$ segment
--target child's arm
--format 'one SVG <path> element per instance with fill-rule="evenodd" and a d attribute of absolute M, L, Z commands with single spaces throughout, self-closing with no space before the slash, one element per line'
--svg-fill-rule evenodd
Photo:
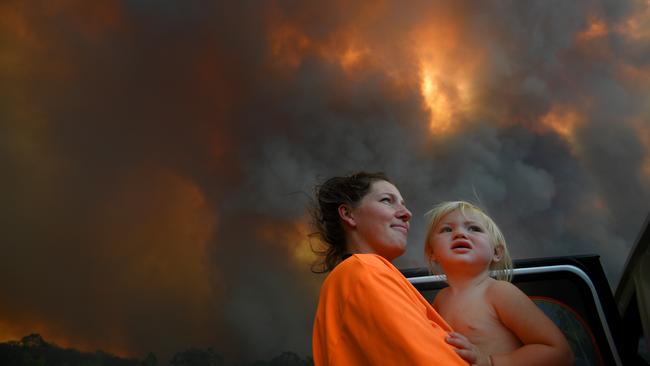
<path fill-rule="evenodd" d="M 522 341 L 523 346 L 508 354 L 491 355 L 491 359 L 494 366 L 511 365 L 572 365 L 574 361 L 572 352 L 564 335 L 557 327 L 524 293 L 511 283 L 503 281 L 495 281 L 490 287 L 487 294 L 489 300 L 494 307 L 501 322 Z"/>

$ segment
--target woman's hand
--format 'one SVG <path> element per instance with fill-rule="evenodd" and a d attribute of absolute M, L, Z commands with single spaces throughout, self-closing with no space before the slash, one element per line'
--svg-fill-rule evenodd
<path fill-rule="evenodd" d="M 446 338 L 447 343 L 457 348 L 455 350 L 459 355 L 462 358 L 473 366 L 493 366 L 489 355 L 482 354 L 476 346 L 468 340 L 468 338 L 457 332 L 450 332 Z"/>

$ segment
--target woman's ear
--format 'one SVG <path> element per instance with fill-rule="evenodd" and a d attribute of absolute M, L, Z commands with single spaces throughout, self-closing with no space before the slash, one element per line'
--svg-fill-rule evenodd
<path fill-rule="evenodd" d="M 356 227 L 356 222 L 353 216 L 352 211 L 349 205 L 345 204 L 341 204 L 338 208 L 339 217 L 340 217 L 343 222 L 351 227 Z"/>
<path fill-rule="evenodd" d="M 494 248 L 494 253 L 493 255 L 492 262 L 499 262 L 502 258 L 503 260 L 504 252 L 504 247 L 499 245 Z"/>

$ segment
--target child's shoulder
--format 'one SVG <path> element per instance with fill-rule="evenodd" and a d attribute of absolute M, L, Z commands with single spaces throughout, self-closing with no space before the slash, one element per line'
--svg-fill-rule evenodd
<path fill-rule="evenodd" d="M 519 288 L 510 282 L 491 278 L 487 287 L 487 291 L 490 296 L 494 296 L 498 298 L 504 296 L 522 296 L 520 295 L 526 296 Z"/>
<path fill-rule="evenodd" d="M 491 283 L 489 284 L 486 292 L 486 296 L 493 305 L 498 307 L 503 306 L 515 307 L 532 302 L 530 298 L 520 289 L 513 284 L 507 281 L 492 279 Z"/>

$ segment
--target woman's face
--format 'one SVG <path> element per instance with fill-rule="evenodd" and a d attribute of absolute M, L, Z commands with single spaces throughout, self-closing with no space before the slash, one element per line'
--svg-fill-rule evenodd
<path fill-rule="evenodd" d="M 348 243 L 350 251 L 361 253 L 374 253 L 391 260 L 403 254 L 406 248 L 409 225 L 409 221 L 412 216 L 411 212 L 405 207 L 403 198 L 397 188 L 392 184 L 386 181 L 377 181 L 372 183 L 370 191 L 364 196 L 358 205 L 350 210 L 350 224 L 352 228 L 348 233 Z"/>

